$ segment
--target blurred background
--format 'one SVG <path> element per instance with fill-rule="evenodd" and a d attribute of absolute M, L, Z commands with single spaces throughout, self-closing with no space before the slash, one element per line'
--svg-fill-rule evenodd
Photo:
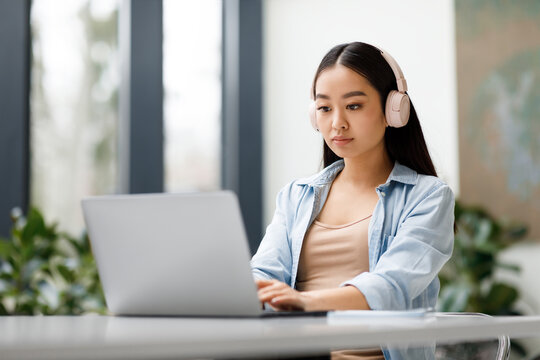
<path fill-rule="evenodd" d="M 441 302 L 446 310 L 476 310 L 491 313 L 540 314 L 540 285 L 534 280 L 540 265 L 540 157 L 540 1 L 507 2 L 492 0 L 387 0 L 381 1 L 351 0 L 0 0 L 0 236 L 6 239 L 0 243 L 0 293 L 7 294 L 17 265 L 8 265 L 9 251 L 5 245 L 20 239 L 32 208 L 38 211 L 43 230 L 69 238 L 86 238 L 79 200 L 83 197 L 100 194 L 228 190 L 238 193 L 252 251 L 256 248 L 273 214 L 275 197 L 280 188 L 293 179 L 315 173 L 321 168 L 321 136 L 310 128 L 307 113 L 312 78 L 322 57 L 333 45 L 354 41 L 367 42 L 387 50 L 398 61 L 408 81 L 409 94 L 416 107 L 431 154 L 440 177 L 452 187 L 458 200 L 455 259 L 441 274 Z"/>

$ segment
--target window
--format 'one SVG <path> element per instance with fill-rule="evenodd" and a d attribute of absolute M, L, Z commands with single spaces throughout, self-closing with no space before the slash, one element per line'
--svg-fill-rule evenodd
<path fill-rule="evenodd" d="M 164 63 L 163 72 L 164 76 L 165 176 L 165 189 L 170 192 L 192 190 L 214 190 L 220 188 L 220 179 L 221 127 L 220 123 L 221 105 L 221 16 L 222 2 L 217 0 L 184 1 L 180 0 L 165 0 L 163 4 L 164 21 Z"/>
<path fill-rule="evenodd" d="M 47 220 L 58 222 L 61 229 L 77 235 L 84 226 L 79 200 L 85 196 L 114 193 L 118 191 L 118 95 L 120 79 L 118 37 L 119 0 L 73 0 L 59 4 L 54 0 L 33 0 L 31 11 L 32 46 L 31 93 L 31 204 L 42 210 Z M 170 192 L 192 190 L 214 190 L 220 188 L 221 118 L 221 45 L 222 2 L 217 0 L 186 1 L 182 0 L 164 0 L 163 5 L 164 47 L 163 51 L 164 93 L 164 139 L 165 190 Z"/>
<path fill-rule="evenodd" d="M 31 204 L 41 209 L 48 221 L 57 221 L 61 229 L 77 235 L 84 226 L 80 206 L 80 199 L 85 196 L 96 194 L 114 193 L 117 185 L 117 145 L 118 89 L 119 79 L 117 45 L 118 2 L 110 0 L 72 0 L 59 3 L 55 0 L 33 0 L 31 9 L 32 53 L 30 112 L 31 162 Z"/>

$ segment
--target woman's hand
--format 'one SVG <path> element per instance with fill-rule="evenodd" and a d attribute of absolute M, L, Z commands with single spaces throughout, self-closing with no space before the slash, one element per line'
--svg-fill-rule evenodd
<path fill-rule="evenodd" d="M 275 311 L 291 311 L 295 310 L 306 311 L 337 310 L 370 310 L 370 307 L 362 293 L 355 286 L 346 286 L 338 288 L 316 290 L 300 292 L 291 288 L 286 284 L 277 280 L 265 280 L 255 279 L 258 290 L 258 297 L 261 303 L 268 303 Z"/>
<path fill-rule="evenodd" d="M 258 290 L 258 297 L 261 303 L 268 303 L 275 311 L 291 311 L 295 310 L 304 311 L 308 310 L 308 303 L 307 305 L 308 298 L 303 293 L 291 288 L 291 287 L 284 283 L 277 280 L 265 280 L 257 279 L 255 280 Z"/>

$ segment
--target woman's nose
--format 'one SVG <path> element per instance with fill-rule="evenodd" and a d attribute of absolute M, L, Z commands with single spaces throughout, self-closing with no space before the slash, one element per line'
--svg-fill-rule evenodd
<path fill-rule="evenodd" d="M 335 129 L 345 129 L 349 126 L 348 125 L 347 121 L 342 111 L 336 110 L 333 115 L 332 123 L 332 127 Z"/>

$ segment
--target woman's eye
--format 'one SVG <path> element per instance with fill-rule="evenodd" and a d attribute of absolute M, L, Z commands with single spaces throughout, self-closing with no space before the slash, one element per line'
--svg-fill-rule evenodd
<path fill-rule="evenodd" d="M 356 110 L 361 108 L 361 104 L 349 104 L 351 105 L 347 105 L 347 109 L 352 110 Z"/>
<path fill-rule="evenodd" d="M 330 108 L 327 106 L 321 106 L 316 109 L 323 112 L 327 112 L 330 111 Z"/>

